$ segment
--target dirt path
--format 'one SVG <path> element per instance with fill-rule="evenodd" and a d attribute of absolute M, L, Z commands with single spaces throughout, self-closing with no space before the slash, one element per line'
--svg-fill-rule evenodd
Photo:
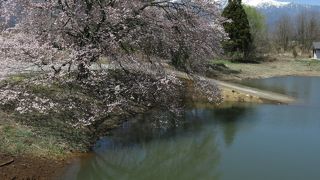
<path fill-rule="evenodd" d="M 288 104 L 292 103 L 296 100 L 294 98 L 284 95 L 268 91 L 266 91 L 246 86 L 234 83 L 227 82 L 214 79 L 200 76 L 198 77 L 208 81 L 209 82 L 216 84 L 223 90 L 227 89 L 233 91 L 240 93 L 243 96 L 251 97 L 255 97 L 259 99 L 275 102 Z M 187 79 L 191 78 L 185 73 L 177 71 L 171 70 L 166 70 L 169 72 L 175 73 L 178 77 Z"/>
<path fill-rule="evenodd" d="M 221 81 L 210 79 L 206 78 L 210 81 L 219 85 L 220 87 L 225 88 L 231 89 L 235 91 L 249 95 L 258 97 L 265 100 L 272 101 L 276 102 L 290 104 L 288 103 L 292 103 L 296 100 L 294 98 L 281 94 L 268 91 L 266 91 L 238 84 Z"/>

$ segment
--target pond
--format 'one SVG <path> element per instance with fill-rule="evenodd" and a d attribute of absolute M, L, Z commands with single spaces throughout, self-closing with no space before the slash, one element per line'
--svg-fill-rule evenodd
<path fill-rule="evenodd" d="M 97 142 L 93 154 L 74 163 L 68 168 L 64 178 L 82 180 L 97 180 L 101 179 L 112 180 L 193 180 L 197 179 L 206 180 L 302 180 L 320 180 L 320 78 L 314 77 L 279 77 L 260 80 L 252 80 L 244 83 L 256 87 L 286 94 L 297 98 L 298 102 L 291 105 L 257 104 L 227 104 L 219 108 L 211 108 L 201 104 L 189 107 L 179 121 L 164 112 L 150 112 L 124 124 L 118 129 L 112 132 L 111 136 L 103 138 Z"/>

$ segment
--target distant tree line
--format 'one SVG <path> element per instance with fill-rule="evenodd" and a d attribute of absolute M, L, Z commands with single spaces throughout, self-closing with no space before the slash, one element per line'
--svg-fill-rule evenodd
<path fill-rule="evenodd" d="M 312 43 L 315 42 L 320 41 L 320 14 L 307 9 L 303 10 L 297 15 L 292 17 L 286 14 L 282 15 L 275 24 L 275 28 L 268 28 L 264 15 L 255 8 L 250 6 L 243 5 L 241 0 L 228 0 L 228 4 L 224 9 L 222 15 L 230 20 L 224 23 L 224 27 L 229 36 L 229 39 L 224 41 L 223 45 L 226 57 L 235 60 L 239 60 L 243 62 L 249 62 L 274 52 L 278 53 L 287 52 L 292 52 L 295 57 L 299 54 L 309 54 L 312 49 Z"/>
<path fill-rule="evenodd" d="M 271 37 L 273 40 L 273 42 L 276 46 L 278 52 L 283 51 L 283 52 L 288 51 L 296 51 L 297 48 L 303 53 L 309 53 L 312 48 L 312 42 L 316 41 L 320 41 L 320 14 L 310 11 L 306 10 L 300 12 L 297 16 L 293 17 L 286 15 L 282 15 L 277 22 L 275 31 L 272 33 Z"/>

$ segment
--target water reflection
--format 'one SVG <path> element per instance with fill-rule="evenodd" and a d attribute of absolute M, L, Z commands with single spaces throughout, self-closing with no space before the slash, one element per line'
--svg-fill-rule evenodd
<path fill-rule="evenodd" d="M 212 117 L 215 117 L 220 126 L 222 126 L 224 137 L 224 141 L 228 147 L 229 146 L 233 143 L 233 142 L 237 132 L 239 122 L 240 124 L 243 119 L 244 121 L 247 114 L 252 113 L 253 109 L 248 106 L 243 105 L 239 105 L 237 106 L 233 106 L 226 108 L 221 108 L 210 111 L 213 113 Z"/>
<path fill-rule="evenodd" d="M 202 122 L 202 125 L 212 126 L 215 129 L 221 129 L 222 131 L 225 144 L 228 146 L 232 145 L 237 132 L 243 122 L 249 120 L 252 124 L 253 119 L 248 119 L 247 117 L 254 114 L 256 104 L 252 104 L 248 103 L 248 104 L 243 103 L 239 104 L 233 103 L 234 104 L 227 103 L 223 104 L 218 107 L 213 107 L 212 105 L 202 104 L 197 103 L 191 106 L 197 107 L 189 111 L 186 116 L 186 119 L 197 119 L 197 122 Z M 193 121 L 192 127 L 194 123 Z"/>
<path fill-rule="evenodd" d="M 112 144 L 116 144 L 116 146 L 126 146 L 139 144 L 143 143 L 147 143 L 151 141 L 163 139 L 169 139 L 176 136 L 186 132 L 194 132 L 201 131 L 201 125 L 206 119 L 195 114 L 187 110 L 183 111 L 183 115 L 177 116 L 171 112 L 157 109 L 144 114 L 138 116 L 132 119 L 125 123 L 119 128 L 111 132 L 112 136 Z M 108 147 L 104 147 L 107 141 L 109 142 L 110 137 L 106 137 L 99 141 L 95 147 L 95 151 L 105 150 Z"/>
<path fill-rule="evenodd" d="M 170 180 L 187 179 L 210 179 L 215 180 L 219 179 L 219 173 L 217 169 L 220 157 L 216 142 L 215 129 L 207 130 L 203 131 L 203 124 L 207 122 L 207 119 L 192 110 L 186 112 L 179 118 L 173 116 L 170 112 L 156 111 L 152 111 L 124 124 L 122 127 L 114 131 L 110 137 L 105 137 L 99 141 L 95 147 L 95 156 L 88 159 L 84 159 L 74 164 L 66 175 L 65 179 L 93 180 L 98 179 L 135 179 L 139 180 L 148 179 L 166 179 Z"/>
<path fill-rule="evenodd" d="M 152 111 L 127 122 L 120 128 L 112 132 L 111 136 L 101 139 L 96 145 L 94 155 L 73 164 L 68 171 L 65 179 L 93 180 L 100 179 L 128 179 L 132 180 L 155 179 L 183 180 L 187 179 L 222 180 L 244 179 L 253 180 L 290 180 L 297 179 L 320 180 L 319 170 L 320 162 L 320 110 L 320 78 L 283 77 L 256 81 L 254 86 L 273 90 L 280 89 L 289 95 L 294 95 L 301 100 L 298 104 L 288 105 L 280 105 L 266 104 L 262 105 L 246 104 L 227 104 L 219 108 L 213 108 L 200 103 L 190 106 L 181 117 L 177 118 L 171 112 Z"/>
<path fill-rule="evenodd" d="M 242 82 L 243 84 L 258 88 L 272 91 L 289 95 L 290 96 L 298 98 L 299 100 L 304 102 L 305 103 L 315 103 L 320 104 L 319 100 L 320 96 L 318 92 L 319 88 L 320 88 L 319 77 L 303 77 L 283 76 L 285 77 L 272 78 L 264 79 L 250 80 L 246 80 Z"/>
<path fill-rule="evenodd" d="M 219 161 L 219 157 L 215 143 L 212 139 L 211 134 L 201 136 L 203 138 L 185 138 L 171 139 L 168 141 L 153 142 L 149 144 L 143 144 L 119 149 L 117 148 L 110 149 L 103 153 L 99 153 L 92 159 L 91 159 L 82 166 L 76 179 L 81 179 L 85 180 L 94 179 L 146 179 L 146 180 L 153 179 L 199 179 L 218 179 L 218 174 L 214 169 L 216 168 Z M 211 170 L 207 171 L 209 167 Z M 184 173 L 186 172 L 193 172 L 191 173 Z"/>

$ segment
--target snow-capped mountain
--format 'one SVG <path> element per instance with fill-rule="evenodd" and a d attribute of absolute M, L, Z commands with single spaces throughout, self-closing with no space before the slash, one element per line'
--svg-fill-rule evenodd
<path fill-rule="evenodd" d="M 266 22 L 270 30 L 272 30 L 275 26 L 276 22 L 278 21 L 281 16 L 285 15 L 289 16 L 293 18 L 297 16 L 299 13 L 304 12 L 311 12 L 320 14 L 320 6 L 303 4 L 299 4 L 287 2 L 282 2 L 275 0 L 242 0 L 243 4 L 255 7 L 259 11 L 265 16 L 266 20 Z"/>
<path fill-rule="evenodd" d="M 278 7 L 276 8 L 279 8 L 285 6 L 287 6 L 292 3 L 288 2 L 281 2 L 274 0 L 243 0 L 242 2 L 247 5 L 259 8 Z"/>

